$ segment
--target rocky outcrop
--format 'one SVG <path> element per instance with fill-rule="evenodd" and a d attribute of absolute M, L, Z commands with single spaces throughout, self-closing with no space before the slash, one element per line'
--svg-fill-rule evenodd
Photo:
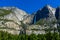
<path fill-rule="evenodd" d="M 39 10 L 33 14 L 28 14 L 24 11 L 20 9 L 15 7 L 0 7 L 0 30 L 2 30 L 2 31 L 7 31 L 8 33 L 11 33 L 11 34 L 20 34 L 20 33 L 24 33 L 24 31 L 26 31 L 26 34 L 30 35 L 31 33 L 34 33 L 34 34 L 45 34 L 46 32 L 45 29 L 49 29 L 49 28 L 56 28 L 57 29 L 57 23 L 56 23 L 56 19 L 57 19 L 57 22 L 60 19 L 60 16 L 59 15 L 60 15 L 60 7 L 58 7 L 57 9 L 53 8 L 50 6 L 48 5 L 42 8 L 41 10 Z M 42 19 L 45 20 L 46 23 L 44 23 L 43 25 L 30 25 L 30 24 L 35 24 L 36 22 L 39 22 L 40 19 Z M 27 26 L 27 29 L 26 30 L 23 29 Z M 23 24 L 21 22 L 23 22 Z M 26 23 L 26 26 L 25 26 Z M 22 26 L 22 25 L 24 25 Z M 23 27 L 24 26 L 24 27 Z M 53 31 L 53 30 L 52 30 Z"/>
<path fill-rule="evenodd" d="M 55 15 L 57 20 L 60 19 L 60 7 L 59 7 L 57 8 L 56 9 L 56 13 L 55 11 L 56 14 Z"/>
<path fill-rule="evenodd" d="M 1 8 L 0 9 L 0 30 L 9 32 L 10 33 L 15 34 L 19 34 L 21 29 L 22 29 L 21 24 L 20 20 L 21 21 L 22 21 L 26 18 L 24 17 L 29 15 L 24 11 L 15 7 L 3 7 Z"/>
<path fill-rule="evenodd" d="M 33 23 L 34 24 L 41 19 L 45 19 L 50 20 L 55 18 L 55 8 L 52 8 L 52 7 L 48 5 L 42 8 L 42 9 L 37 11 L 34 16 Z"/>

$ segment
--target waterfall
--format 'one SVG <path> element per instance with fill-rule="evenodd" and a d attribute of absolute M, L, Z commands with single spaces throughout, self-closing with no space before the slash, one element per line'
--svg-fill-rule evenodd
<path fill-rule="evenodd" d="M 34 21 L 34 25 L 36 22 L 36 16 L 35 14 Z"/>

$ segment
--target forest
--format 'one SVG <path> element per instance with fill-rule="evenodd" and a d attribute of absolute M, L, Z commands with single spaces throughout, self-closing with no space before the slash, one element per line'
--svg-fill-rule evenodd
<path fill-rule="evenodd" d="M 6 32 L 0 31 L 0 40 L 60 40 L 60 34 L 56 33 L 53 33 L 49 32 L 45 34 L 37 34 L 39 35 L 34 34 L 28 35 L 22 34 L 18 35 L 14 35 Z"/>

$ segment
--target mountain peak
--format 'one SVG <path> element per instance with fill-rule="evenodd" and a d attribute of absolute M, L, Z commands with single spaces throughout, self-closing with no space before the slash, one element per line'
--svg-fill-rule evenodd
<path fill-rule="evenodd" d="M 52 7 L 50 5 L 46 5 L 45 7 Z"/>
<path fill-rule="evenodd" d="M 49 5 L 44 6 L 50 10 L 54 9 Z"/>

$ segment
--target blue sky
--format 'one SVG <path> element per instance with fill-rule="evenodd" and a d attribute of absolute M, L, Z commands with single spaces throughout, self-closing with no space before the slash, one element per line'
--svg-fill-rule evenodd
<path fill-rule="evenodd" d="M 15 6 L 29 13 L 32 13 L 36 11 L 44 6 L 48 4 L 51 5 L 51 6 L 57 8 L 55 7 L 60 6 L 60 0 L 0 0 L 0 6 Z"/>

